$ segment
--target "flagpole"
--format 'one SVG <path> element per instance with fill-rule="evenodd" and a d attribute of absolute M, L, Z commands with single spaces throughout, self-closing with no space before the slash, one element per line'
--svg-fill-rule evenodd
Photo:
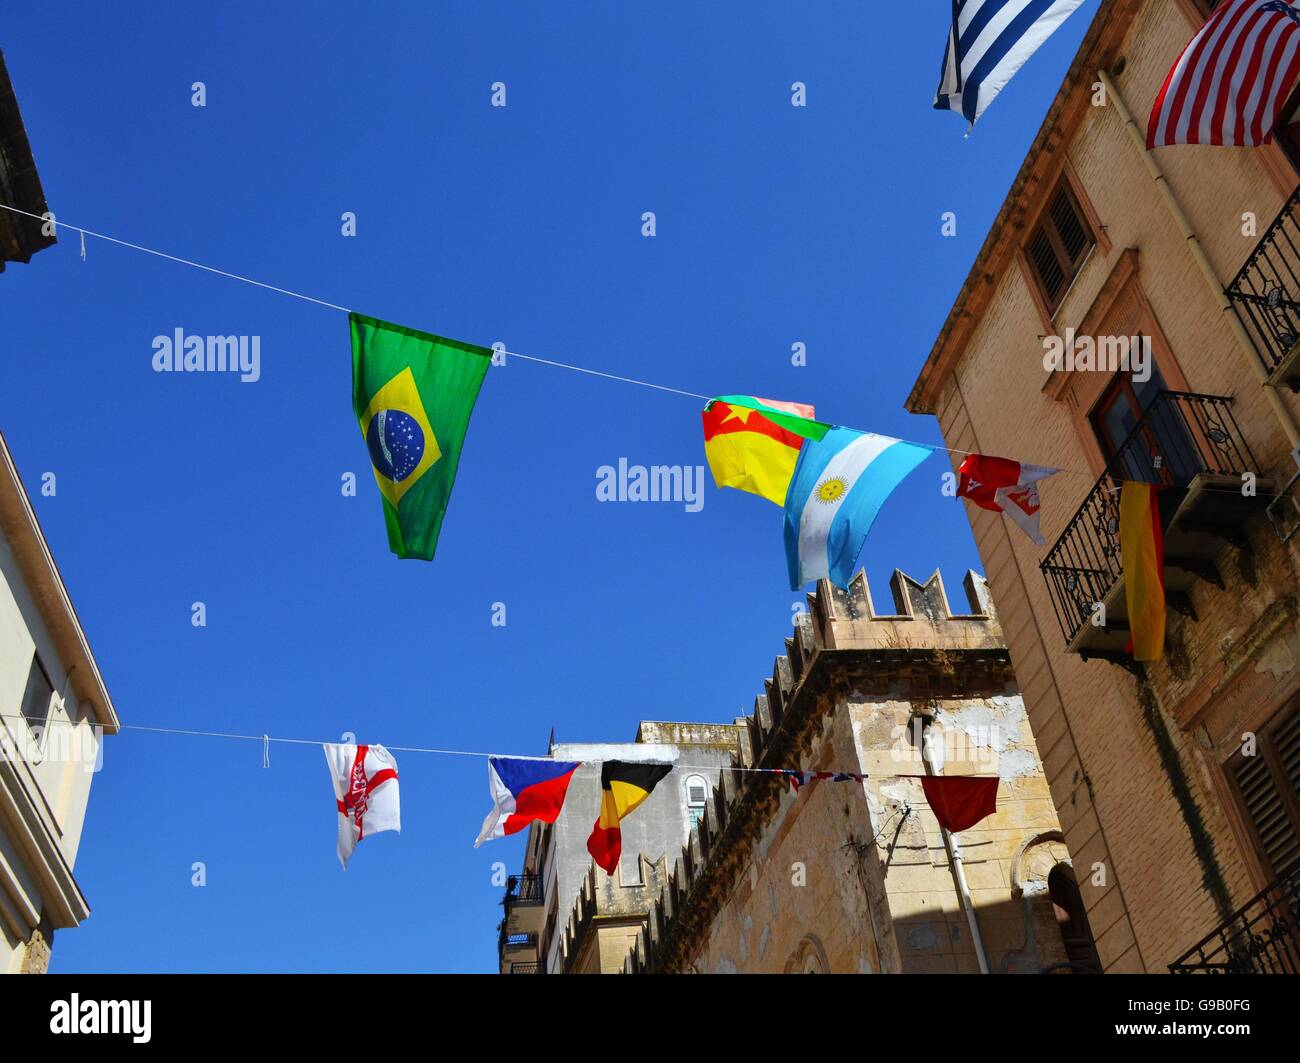
<path fill-rule="evenodd" d="M 973 902 L 965 874 L 961 849 L 956 837 L 940 823 L 941 832 L 958 887 L 960 900 L 966 916 L 981 974 L 989 974 L 988 961 L 974 910 Z M 931 720 L 922 717 L 922 760 L 928 775 L 937 775 L 931 756 Z"/>

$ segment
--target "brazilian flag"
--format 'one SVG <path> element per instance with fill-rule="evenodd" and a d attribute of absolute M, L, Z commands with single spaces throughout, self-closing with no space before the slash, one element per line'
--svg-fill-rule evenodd
<path fill-rule="evenodd" d="M 353 366 L 353 405 L 381 493 L 390 548 L 398 557 L 432 560 L 454 480 L 471 413 L 491 360 L 491 350 L 350 313 Z"/>

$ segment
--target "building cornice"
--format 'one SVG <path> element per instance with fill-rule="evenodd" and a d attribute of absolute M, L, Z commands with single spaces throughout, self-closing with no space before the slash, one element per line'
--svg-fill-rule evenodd
<path fill-rule="evenodd" d="M 910 413 L 933 414 L 943 385 L 964 350 L 1006 271 L 1015 265 L 1017 251 L 1025 239 L 1026 219 L 1036 213 L 1042 199 L 1052 190 L 1047 177 L 1058 168 L 1091 103 L 1096 70 L 1110 69 L 1118 58 L 1129 27 L 1145 0 L 1104 0 L 1101 5 L 1040 128 L 915 383 L 904 405 Z"/>
<path fill-rule="evenodd" d="M 0 892 L 5 903 L 0 914 L 16 913 L 27 925 L 28 934 L 43 917 L 55 928 L 76 926 L 91 914 L 89 906 L 74 877 L 72 867 L 64 857 L 59 841 L 39 812 L 37 803 L 23 779 L 21 769 L 26 767 L 6 733 L 0 733 L 0 813 L 5 831 L 23 856 L 22 869 L 36 877 L 43 908 L 39 913 L 32 910 L 23 884 L 0 853 Z"/>
<path fill-rule="evenodd" d="M 7 540 L 58 652 L 69 671 L 70 682 L 78 697 L 89 705 L 95 722 L 108 733 L 117 733 L 120 722 L 85 634 L 4 438 L 0 432 L 0 532 Z"/>

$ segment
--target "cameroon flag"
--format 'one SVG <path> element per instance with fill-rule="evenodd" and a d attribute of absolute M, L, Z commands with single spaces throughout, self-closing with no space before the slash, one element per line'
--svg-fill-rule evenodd
<path fill-rule="evenodd" d="M 806 439 L 820 440 L 831 427 L 813 420 L 815 413 L 813 406 L 742 396 L 726 396 L 710 400 L 702 413 L 706 458 L 718 487 L 731 487 L 759 495 L 783 507 L 802 443 Z"/>
<path fill-rule="evenodd" d="M 1166 605 L 1163 569 L 1163 542 L 1157 487 L 1149 483 L 1127 481 L 1122 484 L 1120 499 L 1120 527 L 1121 557 L 1131 638 L 1127 648 L 1136 661 L 1157 661 L 1163 656 L 1166 621 Z"/>
<path fill-rule="evenodd" d="M 612 875 L 620 860 L 622 847 L 620 822 L 649 797 L 656 785 L 672 771 L 672 765 L 617 761 L 605 761 L 601 767 L 602 800 L 600 813 L 586 846 L 595 861 L 607 874 Z"/>
<path fill-rule="evenodd" d="M 390 549 L 400 557 L 432 560 L 454 480 L 470 416 L 492 356 L 489 349 L 444 338 L 352 313 L 350 317 L 353 361 L 353 405 L 382 497 Z"/>

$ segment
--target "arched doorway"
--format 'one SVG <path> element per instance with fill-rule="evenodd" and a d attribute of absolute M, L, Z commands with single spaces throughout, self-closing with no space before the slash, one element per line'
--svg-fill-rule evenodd
<path fill-rule="evenodd" d="M 1071 865 L 1059 862 L 1048 875 L 1048 890 L 1071 970 L 1077 973 L 1101 973 L 1102 969 L 1095 945 L 1085 907 Z"/>

